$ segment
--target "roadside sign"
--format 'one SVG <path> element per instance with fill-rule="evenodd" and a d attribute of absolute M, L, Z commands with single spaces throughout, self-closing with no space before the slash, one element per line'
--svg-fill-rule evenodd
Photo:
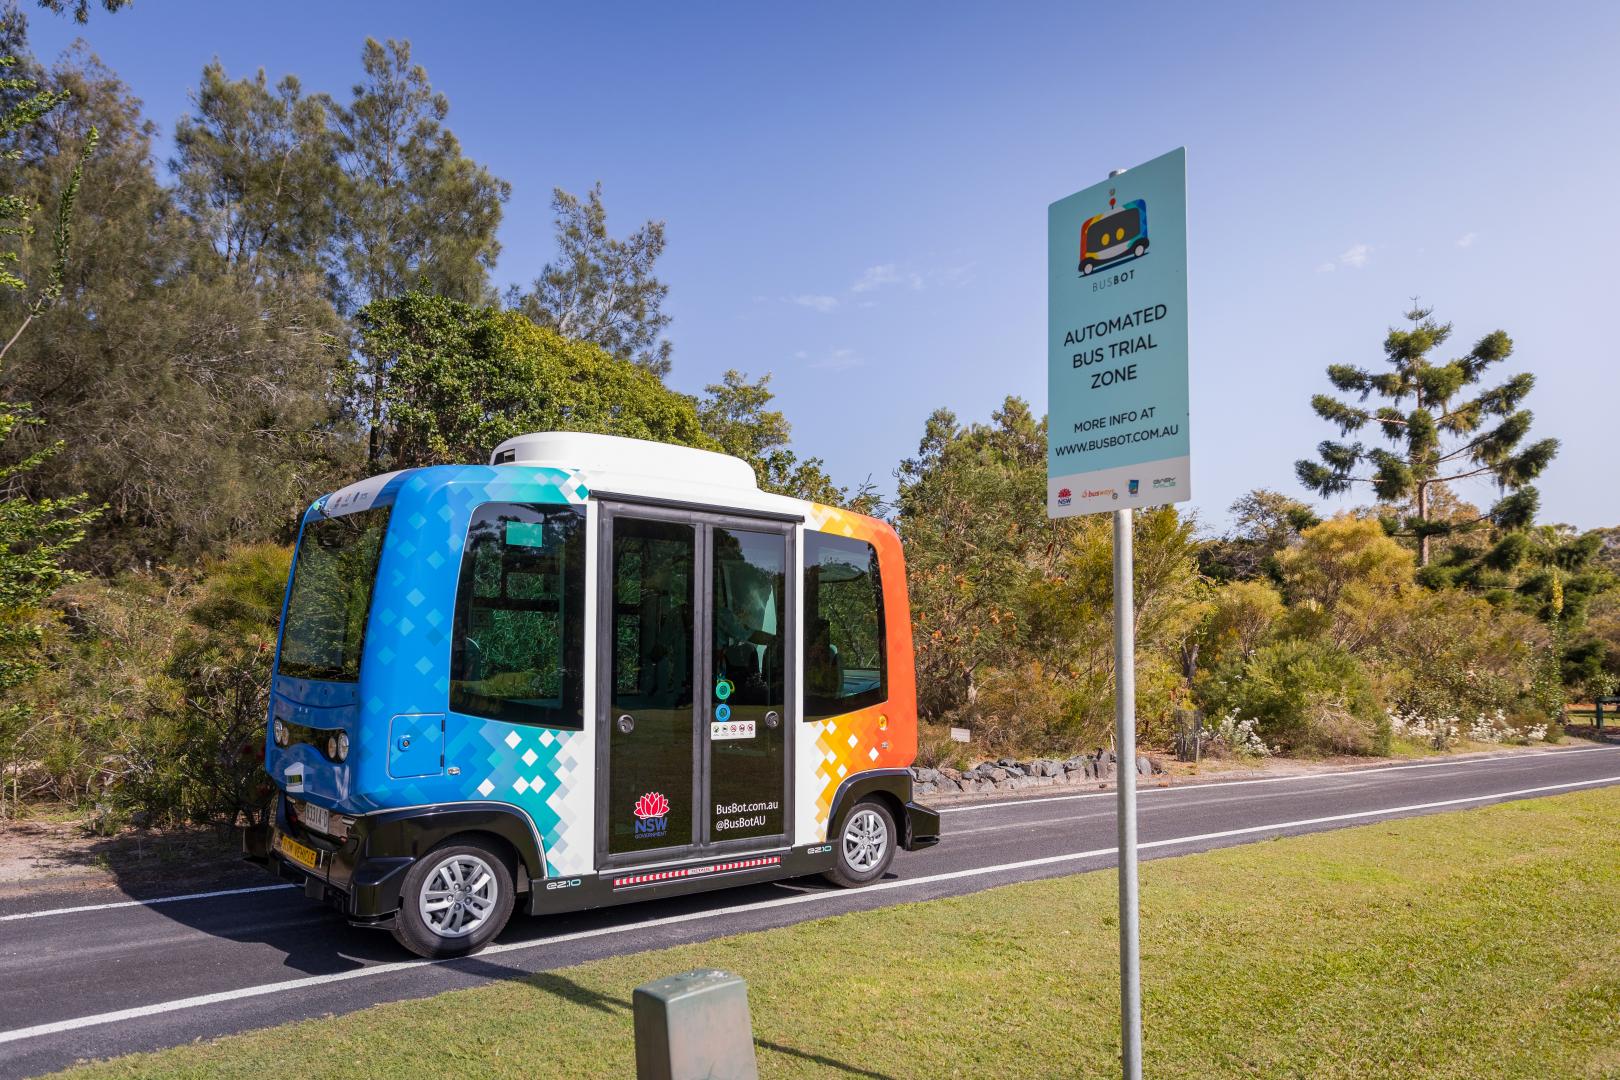
<path fill-rule="evenodd" d="M 1190 500 L 1185 149 L 1179 148 L 1049 205 L 1048 515 L 1061 517 L 1166 504 Z"/>

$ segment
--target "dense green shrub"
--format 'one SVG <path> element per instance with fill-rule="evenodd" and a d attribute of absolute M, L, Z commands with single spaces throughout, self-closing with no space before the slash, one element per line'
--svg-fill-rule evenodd
<path fill-rule="evenodd" d="M 271 667 L 291 554 L 286 548 L 266 544 L 240 548 L 209 569 L 188 612 L 188 621 L 176 641 L 168 672 L 181 691 L 179 707 L 172 715 L 173 732 L 144 748 L 160 766 L 150 774 L 159 782 L 154 790 L 126 790 L 125 797 L 149 809 L 160 807 L 190 821 L 228 827 L 240 819 L 263 820 L 272 789 L 262 767 Z"/>
<path fill-rule="evenodd" d="M 1286 638 L 1261 647 L 1245 662 L 1237 658 L 1219 666 L 1200 684 L 1205 705 L 1212 714 L 1257 720 L 1261 738 L 1269 745 L 1290 751 L 1379 754 L 1389 752 L 1389 723 L 1365 669 L 1351 653 L 1327 641 Z"/>
<path fill-rule="evenodd" d="M 27 734 L 23 749 L 25 793 L 100 809 L 99 820 L 108 825 L 127 820 L 157 823 L 194 822 L 222 827 L 261 815 L 270 790 L 261 766 L 271 664 L 289 557 L 289 550 L 273 545 L 241 547 L 201 572 L 189 575 L 125 574 L 111 581 L 86 581 L 61 592 L 57 599 L 60 616 L 46 641 L 47 673 L 30 688 L 36 721 Z"/>

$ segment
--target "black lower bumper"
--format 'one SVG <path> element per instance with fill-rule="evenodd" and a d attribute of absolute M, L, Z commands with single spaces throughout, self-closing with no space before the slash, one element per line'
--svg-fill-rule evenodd
<path fill-rule="evenodd" d="M 941 816 L 938 812 L 914 802 L 908 802 L 905 806 L 904 838 L 903 847 L 907 850 L 918 850 L 936 845 L 940 839 Z"/>
<path fill-rule="evenodd" d="M 366 837 L 362 831 L 342 840 L 313 836 L 295 826 L 287 817 L 284 800 L 278 800 L 277 812 L 271 823 L 243 831 L 243 858 L 262 865 L 280 879 L 301 886 L 308 898 L 330 905 L 357 924 L 389 926 L 399 906 L 399 880 L 413 860 L 408 857 L 367 857 Z M 282 838 L 292 840 L 298 850 L 314 853 L 313 865 L 290 856 L 281 845 Z"/>

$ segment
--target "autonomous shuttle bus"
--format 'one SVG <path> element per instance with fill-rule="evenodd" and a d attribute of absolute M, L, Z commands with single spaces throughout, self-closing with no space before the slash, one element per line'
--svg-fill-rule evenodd
<path fill-rule="evenodd" d="M 939 816 L 913 802 L 908 770 L 916 751 L 916 700 L 909 612 L 900 542 L 890 526 L 865 516 L 760 491 L 748 463 L 714 452 L 600 435 L 548 432 L 515 438 L 497 447 L 490 465 L 429 467 L 376 476 L 319 499 L 305 514 L 284 606 L 270 705 L 265 767 L 279 790 L 271 827 L 249 838 L 249 851 L 362 925 L 388 927 L 406 948 L 431 958 L 471 953 L 490 941 L 520 903 L 531 914 L 572 910 L 819 872 L 848 887 L 882 877 L 895 852 L 937 843 Z"/>

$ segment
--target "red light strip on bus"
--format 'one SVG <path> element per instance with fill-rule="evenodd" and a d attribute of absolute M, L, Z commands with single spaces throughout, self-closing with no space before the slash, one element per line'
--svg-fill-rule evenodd
<path fill-rule="evenodd" d="M 709 874 L 731 872 L 778 865 L 782 862 L 780 855 L 773 855 L 732 861 L 704 866 L 679 868 L 625 876 L 614 879 L 613 884 L 614 889 L 659 883 Z"/>

